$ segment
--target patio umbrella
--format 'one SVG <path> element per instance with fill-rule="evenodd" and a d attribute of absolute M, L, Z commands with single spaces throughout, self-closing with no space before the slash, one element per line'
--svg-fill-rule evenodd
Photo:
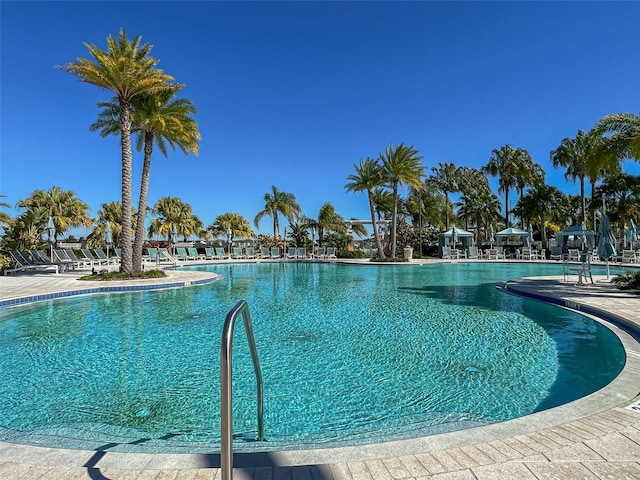
<path fill-rule="evenodd" d="M 523 236 L 523 240 L 524 246 L 529 247 L 531 246 L 533 238 L 533 230 L 531 224 L 529 224 L 528 227 L 528 235 L 524 237 Z"/>
<path fill-rule="evenodd" d="M 175 244 L 177 243 L 177 232 L 176 227 L 177 226 L 173 225 L 171 236 L 172 254 L 173 256 L 175 248 Z"/>
<path fill-rule="evenodd" d="M 452 231 L 452 240 L 453 248 L 455 248 L 458 238 L 458 233 L 456 228 L 455 225 L 452 228 L 451 233 Z"/>
<path fill-rule="evenodd" d="M 605 259 L 607 268 L 607 281 L 610 277 L 609 266 L 609 260 L 616 255 L 615 238 L 612 232 L 610 221 L 607 215 L 603 214 L 601 219 L 600 228 L 600 237 L 598 243 L 598 254 L 600 257 Z"/>
<path fill-rule="evenodd" d="M 107 257 L 109 257 L 109 248 L 113 242 L 112 235 L 112 230 L 111 226 L 109 222 L 108 221 L 105 228 L 105 232 L 104 237 L 107 249 Z"/>
<path fill-rule="evenodd" d="M 629 222 L 628 227 L 625 234 L 626 240 L 629 244 L 629 248 L 633 250 L 633 245 L 637 240 L 637 236 L 636 227 L 632 219 Z"/>
<path fill-rule="evenodd" d="M 53 259 L 53 248 L 55 243 L 55 239 L 56 231 L 54 223 L 53 218 L 50 216 L 48 220 L 47 227 L 48 238 L 48 242 L 50 245 L 50 258 Z"/>
<path fill-rule="evenodd" d="M 491 248 L 492 247 L 494 242 L 495 242 L 495 239 L 494 234 L 495 236 L 494 230 L 492 224 L 489 225 L 488 236 L 489 237 L 488 239 L 490 243 Z"/>

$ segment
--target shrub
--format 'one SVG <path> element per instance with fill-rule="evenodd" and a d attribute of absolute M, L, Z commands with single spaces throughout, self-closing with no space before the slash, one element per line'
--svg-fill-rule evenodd
<path fill-rule="evenodd" d="M 613 278 L 613 281 L 619 289 L 624 290 L 640 290 L 640 271 L 638 271 L 633 273 L 624 275 L 620 275 Z"/>
<path fill-rule="evenodd" d="M 154 269 L 152 270 L 148 270 L 132 276 L 126 273 L 118 272 L 113 272 L 94 274 L 81 277 L 80 280 L 97 281 L 131 280 L 154 278 L 163 278 L 167 276 L 165 271 Z"/>
<path fill-rule="evenodd" d="M 1 271 L 8 268 L 12 266 L 13 262 L 11 258 L 1 253 L 0 254 L 0 271 Z"/>

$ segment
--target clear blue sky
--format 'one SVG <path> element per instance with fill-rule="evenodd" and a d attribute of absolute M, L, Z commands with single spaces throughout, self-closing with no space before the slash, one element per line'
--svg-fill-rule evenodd
<path fill-rule="evenodd" d="M 428 172 L 441 161 L 478 168 L 487 163 L 492 150 L 508 143 L 528 150 L 547 172 L 548 182 L 568 193 L 578 193 L 578 185 L 571 184 L 549 163 L 549 152 L 580 129 L 589 130 L 602 115 L 615 112 L 640 113 L 639 2 L 61 2 L 1 2 L 1 86 L 0 191 L 12 205 L 36 190 L 56 186 L 72 190 L 91 207 L 94 217 L 103 202 L 120 201 L 120 150 L 118 137 L 104 139 L 88 129 L 97 116 L 96 102 L 109 100 L 112 95 L 55 68 L 79 57 L 89 57 L 83 41 L 106 48 L 106 37 L 124 28 L 131 38 L 140 34 L 164 70 L 186 86 L 182 93 L 196 105 L 202 140 L 198 157 L 175 152 L 165 159 L 157 151 L 152 163 L 149 205 L 163 196 L 176 196 L 189 203 L 206 226 L 219 214 L 237 211 L 252 223 L 272 185 L 295 195 L 305 215 L 315 217 L 322 204 L 330 201 L 345 218 L 369 218 L 366 194 L 345 193 L 344 186 L 359 158 L 376 157 L 389 145 L 403 142 L 418 149 Z M 133 205 L 137 205 L 141 154 L 135 152 Z M 260 224 L 260 234 L 273 230 L 268 216 Z M 627 163 L 627 170 L 638 174 L 638 163 Z"/>

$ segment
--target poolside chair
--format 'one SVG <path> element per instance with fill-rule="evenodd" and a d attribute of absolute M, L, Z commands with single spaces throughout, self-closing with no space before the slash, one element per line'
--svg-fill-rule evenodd
<path fill-rule="evenodd" d="M 296 259 L 296 248 L 294 247 L 289 247 L 286 254 L 286 258 L 289 259 Z"/>
<path fill-rule="evenodd" d="M 24 271 L 45 270 L 56 272 L 54 274 L 59 274 L 61 266 L 57 263 L 50 263 L 46 264 L 42 263 L 37 263 L 26 256 L 23 253 L 16 250 L 9 250 L 9 255 L 15 264 L 15 268 L 7 269 L 3 270 L 5 276 L 11 273 Z"/>
<path fill-rule="evenodd" d="M 107 257 L 107 256 L 101 248 L 94 248 L 94 251 L 96 255 L 101 261 L 106 261 L 108 265 L 109 264 L 117 264 L 119 260 L 115 258 L 111 258 Z"/>
<path fill-rule="evenodd" d="M 305 260 L 307 257 L 306 251 L 306 247 L 298 247 L 296 251 L 296 258 L 300 260 Z"/>
<path fill-rule="evenodd" d="M 472 246 L 468 247 L 468 250 L 466 258 L 471 259 L 477 259 L 480 257 L 477 246 Z"/>
<path fill-rule="evenodd" d="M 624 263 L 637 263 L 637 258 L 635 250 L 624 249 L 622 252 L 621 258 L 621 262 Z"/>
<path fill-rule="evenodd" d="M 495 260 L 504 259 L 506 258 L 505 254 L 502 248 L 490 248 L 487 252 L 487 259 L 491 260 Z"/>
<path fill-rule="evenodd" d="M 189 259 L 198 260 L 203 260 L 205 259 L 205 255 L 198 252 L 197 248 L 193 247 L 188 247 L 187 249 L 188 253 L 188 257 Z"/>
<path fill-rule="evenodd" d="M 280 252 L 280 248 L 278 247 L 272 247 L 270 250 L 270 258 L 274 259 L 279 258 L 281 258 Z"/>
<path fill-rule="evenodd" d="M 313 254 L 314 258 L 322 259 L 326 258 L 326 248 L 324 247 L 318 247 L 314 255 Z"/>
<path fill-rule="evenodd" d="M 260 247 L 260 257 L 264 259 L 270 258 L 270 251 L 268 247 Z"/>
<path fill-rule="evenodd" d="M 221 259 L 219 260 L 225 259 L 229 259 L 229 256 L 223 247 L 216 247 L 215 249 L 216 255 L 216 259 Z"/>
<path fill-rule="evenodd" d="M 70 260 L 77 264 L 80 268 L 86 268 L 87 266 L 92 267 L 96 264 L 93 260 L 87 258 L 83 258 L 81 259 L 76 256 L 74 251 L 71 249 L 64 249 L 65 253 L 66 253 Z"/>
<path fill-rule="evenodd" d="M 176 263 L 176 258 L 169 253 L 167 248 L 159 248 L 158 251 L 158 261 L 161 262 L 169 262 L 173 264 L 175 267 Z"/>
<path fill-rule="evenodd" d="M 81 251 L 83 255 L 85 260 L 93 262 L 94 265 L 106 265 L 109 263 L 105 260 L 102 260 L 98 258 L 87 248 L 82 248 Z"/>
<path fill-rule="evenodd" d="M 54 249 L 53 252 L 57 258 L 59 262 L 65 263 L 73 269 L 79 268 L 80 262 L 72 260 L 64 249 Z"/>
<path fill-rule="evenodd" d="M 245 250 L 245 257 L 248 259 L 255 259 L 256 257 L 255 252 L 253 247 L 247 247 Z"/>
<path fill-rule="evenodd" d="M 519 258 L 522 260 L 537 260 L 538 258 L 537 253 L 530 247 L 523 247 L 520 253 L 519 254 Z"/>
<path fill-rule="evenodd" d="M 185 247 L 177 247 L 176 249 L 176 253 L 175 257 L 177 260 L 184 261 L 188 260 L 189 258 Z"/>
<path fill-rule="evenodd" d="M 157 264 L 159 260 L 158 253 L 158 249 L 154 247 L 148 247 L 147 250 L 147 255 L 148 256 L 144 257 L 144 260 L 155 263 Z"/>
<path fill-rule="evenodd" d="M 215 260 L 218 258 L 217 257 L 215 253 L 214 248 L 210 247 L 205 247 L 204 259 L 207 260 Z"/>
<path fill-rule="evenodd" d="M 118 258 L 119 261 L 121 261 L 122 255 L 122 249 L 118 247 L 116 248 L 113 249 L 113 250 L 115 254 L 116 258 Z"/>
<path fill-rule="evenodd" d="M 242 252 L 242 248 L 240 247 L 233 247 L 233 258 L 236 259 L 244 259 L 245 257 Z"/>
<path fill-rule="evenodd" d="M 326 254 L 326 258 L 329 259 L 337 259 L 336 252 L 336 248 L 334 247 L 327 247 Z"/>
<path fill-rule="evenodd" d="M 577 249 L 568 249 L 568 261 L 579 261 L 580 257 L 580 251 Z"/>
<path fill-rule="evenodd" d="M 451 257 L 451 247 L 449 246 L 442 246 L 441 249 L 442 250 L 442 254 L 441 258 L 444 259 L 450 259 Z"/>
<path fill-rule="evenodd" d="M 562 247 L 560 246 L 555 246 L 551 248 L 550 255 L 550 260 L 563 260 L 564 256 L 563 254 Z"/>

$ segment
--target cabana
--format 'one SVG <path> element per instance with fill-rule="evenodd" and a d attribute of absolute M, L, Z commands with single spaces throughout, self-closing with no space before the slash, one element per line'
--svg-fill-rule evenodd
<path fill-rule="evenodd" d="M 438 253 L 441 258 L 443 257 L 442 247 L 449 244 L 454 248 L 457 243 L 461 241 L 464 252 L 469 248 L 467 247 L 474 246 L 474 234 L 455 226 L 454 226 L 449 230 L 441 233 L 439 237 Z"/>
<path fill-rule="evenodd" d="M 496 239 L 497 246 L 501 246 L 508 238 L 513 237 L 519 237 L 525 246 L 530 246 L 531 242 L 531 234 L 527 231 L 526 231 L 511 227 L 503 230 L 499 232 L 495 235 Z"/>
<path fill-rule="evenodd" d="M 558 242 L 558 245 L 562 246 L 564 252 L 566 252 L 567 245 L 570 238 L 573 237 L 573 239 L 581 244 L 585 244 L 589 248 L 595 248 L 596 242 L 596 233 L 592 230 L 588 229 L 583 225 L 575 225 L 556 233 L 556 238 Z"/>

